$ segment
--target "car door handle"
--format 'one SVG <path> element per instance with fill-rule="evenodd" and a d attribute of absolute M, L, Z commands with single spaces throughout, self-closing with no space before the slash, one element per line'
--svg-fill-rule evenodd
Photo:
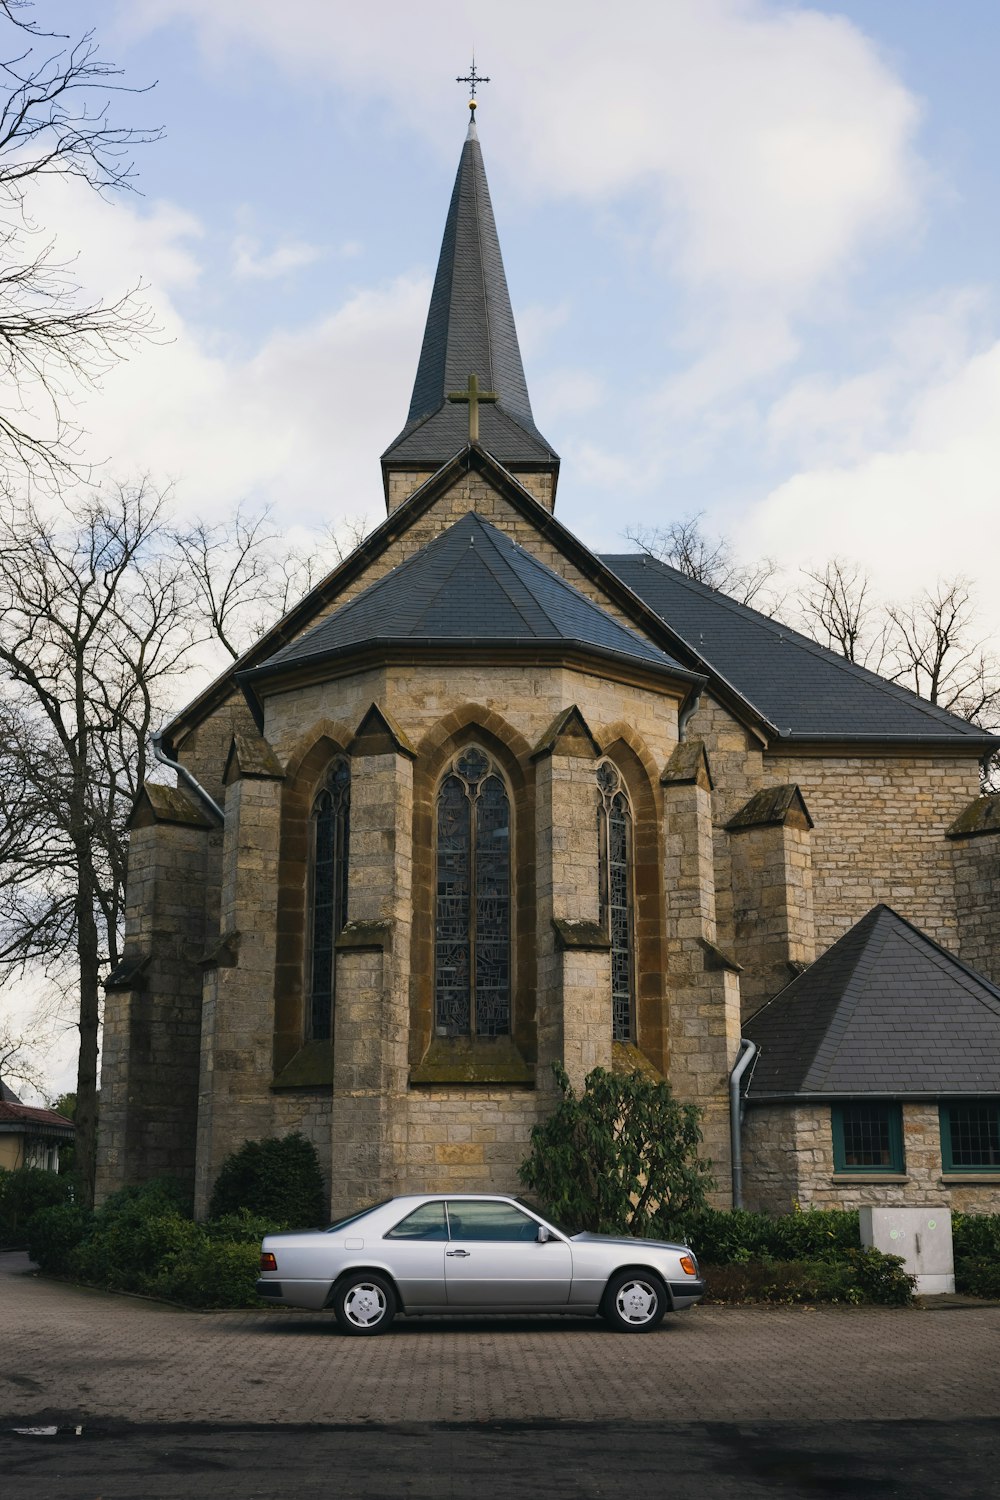
<path fill-rule="evenodd" d="M 446 1251 L 446 1256 L 467 1258 L 470 1254 L 467 1250 L 461 1249 Z"/>

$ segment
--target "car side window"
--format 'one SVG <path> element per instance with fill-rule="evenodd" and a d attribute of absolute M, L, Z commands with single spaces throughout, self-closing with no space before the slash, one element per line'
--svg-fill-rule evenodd
<path fill-rule="evenodd" d="M 521 1242 L 537 1241 L 538 1223 L 510 1204 L 485 1200 L 448 1200 L 448 1212 L 451 1239 L 465 1241 Z"/>
<path fill-rule="evenodd" d="M 385 1234 L 384 1238 L 405 1240 L 438 1241 L 448 1240 L 448 1233 L 444 1203 L 440 1201 L 424 1204 L 413 1211 Z"/>

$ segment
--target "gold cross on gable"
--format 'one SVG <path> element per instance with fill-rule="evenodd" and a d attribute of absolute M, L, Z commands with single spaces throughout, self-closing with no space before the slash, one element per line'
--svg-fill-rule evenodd
<path fill-rule="evenodd" d="M 449 392 L 447 399 L 451 402 L 469 404 L 469 443 L 479 442 L 479 402 L 496 403 L 499 397 L 495 391 L 480 391 L 477 374 L 469 374 L 467 391 Z"/>

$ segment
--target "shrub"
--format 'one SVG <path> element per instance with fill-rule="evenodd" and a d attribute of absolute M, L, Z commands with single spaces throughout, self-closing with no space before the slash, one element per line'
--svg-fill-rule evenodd
<path fill-rule="evenodd" d="M 956 1290 L 961 1293 L 993 1300 L 1000 1300 L 1000 1258 L 956 1257 L 955 1268 Z"/>
<path fill-rule="evenodd" d="M 597 1068 L 586 1077 L 583 1094 L 577 1097 L 562 1066 L 552 1065 L 563 1098 L 549 1119 L 531 1131 L 531 1153 L 519 1169 L 520 1178 L 540 1199 L 556 1219 L 590 1231 L 664 1236 L 680 1234 L 688 1218 L 704 1209 L 706 1191 L 713 1185 L 709 1166 L 696 1155 L 702 1139 L 697 1107 L 676 1102 L 666 1082 L 652 1080 L 637 1071 L 627 1077 Z"/>
<path fill-rule="evenodd" d="M 952 1220 L 954 1250 L 956 1259 L 979 1259 L 1000 1262 L 1000 1213 L 988 1214 L 959 1214 L 955 1213 Z"/>
<path fill-rule="evenodd" d="M 58 1275 L 66 1273 L 69 1269 L 73 1252 L 86 1236 L 92 1225 L 93 1213 L 79 1204 L 61 1203 L 40 1210 L 31 1217 L 28 1238 L 28 1249 L 31 1259 L 45 1272 Z"/>
<path fill-rule="evenodd" d="M 40 1210 L 72 1200 L 74 1180 L 56 1173 L 36 1168 L 19 1168 L 12 1171 L 0 1170 L 0 1248 L 21 1248 L 27 1243 L 30 1221 Z"/>
<path fill-rule="evenodd" d="M 869 1249 L 844 1252 L 842 1259 L 757 1260 L 704 1266 L 708 1288 L 706 1301 L 721 1303 L 770 1302 L 789 1304 L 826 1302 L 851 1304 L 908 1305 L 913 1298 L 913 1279 L 903 1271 L 901 1258 Z"/>
<path fill-rule="evenodd" d="M 329 1218 L 325 1188 L 315 1148 L 299 1132 L 282 1138 L 271 1137 L 258 1141 L 247 1141 L 223 1163 L 212 1194 L 209 1212 L 211 1220 L 244 1211 L 268 1220 L 297 1226 L 324 1224 Z"/>
<path fill-rule="evenodd" d="M 91 1284 L 117 1290 L 148 1292 L 166 1263 L 193 1252 L 202 1234 L 197 1225 L 175 1212 L 163 1211 L 143 1218 L 132 1215 L 104 1216 L 101 1212 L 96 1215 L 90 1232 L 69 1256 L 68 1267 L 71 1273 Z"/>
<path fill-rule="evenodd" d="M 253 1243 L 211 1236 L 203 1231 L 195 1243 L 185 1248 L 183 1253 L 166 1256 L 155 1276 L 151 1278 L 145 1288 L 150 1294 L 164 1297 L 194 1307 L 241 1307 L 261 1305 L 254 1289 L 259 1270 L 259 1235 Z"/>
<path fill-rule="evenodd" d="M 810 1209 L 779 1216 L 742 1210 L 726 1211 L 705 1209 L 690 1219 L 686 1227 L 690 1243 L 699 1257 L 717 1264 L 736 1264 L 758 1259 L 770 1259 L 786 1262 L 836 1258 L 857 1250 L 859 1243 L 859 1217 L 856 1211 Z"/>

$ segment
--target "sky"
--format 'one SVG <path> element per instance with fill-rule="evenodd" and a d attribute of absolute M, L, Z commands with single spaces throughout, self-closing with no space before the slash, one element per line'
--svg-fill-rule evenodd
<path fill-rule="evenodd" d="M 804 4 L 762 0 L 516 0 L 490 8 L 464 0 L 385 0 L 373 7 L 318 0 L 37 0 L 35 19 L 74 37 L 92 25 L 103 54 L 149 93 L 114 100 L 116 123 L 163 126 L 163 139 L 136 151 L 137 192 L 105 202 L 78 184 L 49 183 L 31 204 L 93 295 L 115 296 L 141 280 L 160 332 L 78 404 L 87 450 L 113 476 L 171 483 L 180 514 L 213 520 L 241 501 L 269 506 L 297 534 L 384 511 L 378 457 L 404 423 L 444 220 L 468 117 L 465 75 L 473 53 L 483 75 L 477 119 L 536 422 L 563 458 L 556 514 L 597 551 L 628 550 L 624 532 L 701 513 L 749 559 L 768 553 L 793 572 L 837 555 L 863 564 L 885 597 L 901 599 L 958 573 L 977 583 L 985 631 L 1000 639 L 994 560 L 1000 535 L 1000 158 L 997 153 L 1000 8 L 991 0 L 876 0 Z"/>

